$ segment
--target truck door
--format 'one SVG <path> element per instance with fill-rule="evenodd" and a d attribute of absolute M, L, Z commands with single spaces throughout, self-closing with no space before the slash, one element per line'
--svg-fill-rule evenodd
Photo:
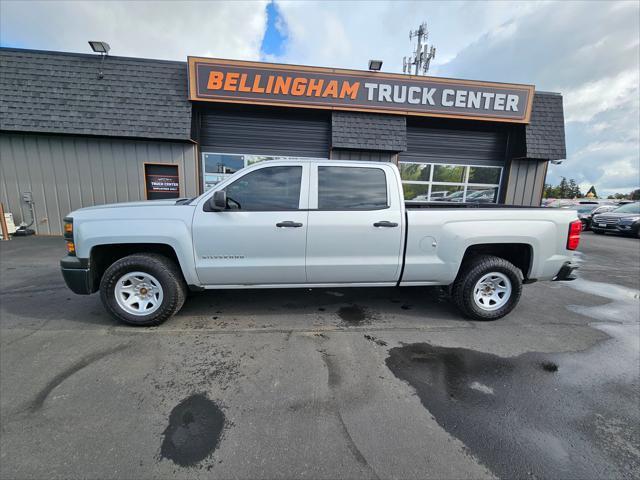
<path fill-rule="evenodd" d="M 225 187 L 229 209 L 222 211 L 208 211 L 200 204 L 194 216 L 193 229 L 194 253 L 198 277 L 203 285 L 241 285 L 305 283 L 305 246 L 307 230 L 308 164 L 298 165 L 265 165 L 246 173 Z"/>
<path fill-rule="evenodd" d="M 387 171 L 382 167 L 321 164 L 311 166 L 311 188 L 307 243 L 307 279 L 309 283 L 393 283 L 397 281 L 401 265 L 402 225 L 402 212 L 395 179 L 387 177 Z"/>

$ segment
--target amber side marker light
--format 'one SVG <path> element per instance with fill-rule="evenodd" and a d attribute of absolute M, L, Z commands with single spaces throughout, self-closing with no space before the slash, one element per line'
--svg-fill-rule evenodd
<path fill-rule="evenodd" d="M 63 235 L 66 242 L 66 250 L 69 255 L 75 255 L 75 247 L 73 235 L 73 220 L 70 218 L 64 218 L 64 225 L 63 229 L 64 235 Z"/>
<path fill-rule="evenodd" d="M 67 253 L 71 255 L 75 255 L 75 246 L 73 242 L 68 240 L 66 242 L 66 247 Z"/>
<path fill-rule="evenodd" d="M 569 250 L 575 250 L 579 247 L 580 235 L 582 228 L 582 222 L 579 220 L 575 220 L 569 225 L 569 229 L 566 248 Z"/>

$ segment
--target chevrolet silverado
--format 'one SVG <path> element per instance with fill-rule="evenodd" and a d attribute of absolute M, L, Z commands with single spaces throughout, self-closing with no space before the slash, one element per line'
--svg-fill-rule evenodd
<path fill-rule="evenodd" d="M 77 294 L 89 294 L 99 291 L 104 306 L 116 318 L 132 325 L 157 325 L 180 310 L 189 290 L 259 288 L 366 287 L 445 286 L 462 314 L 476 320 L 494 320 L 507 315 L 518 303 L 523 285 L 538 280 L 573 280 L 572 256 L 579 243 L 581 224 L 572 210 L 438 202 L 405 202 L 399 169 L 393 163 L 304 160 L 260 162 L 239 171 L 197 198 L 147 201 L 89 207 L 72 212 L 65 219 L 65 237 L 68 255 L 61 260 L 62 273 L 68 287 Z"/>

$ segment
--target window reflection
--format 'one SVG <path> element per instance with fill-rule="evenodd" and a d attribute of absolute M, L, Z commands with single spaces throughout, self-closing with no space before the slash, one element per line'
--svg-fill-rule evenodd
<path fill-rule="evenodd" d="M 428 184 L 412 183 L 403 183 L 403 188 L 405 201 L 428 201 L 429 186 Z"/>
<path fill-rule="evenodd" d="M 400 162 L 399 165 L 406 202 L 432 201 L 482 203 L 494 203 L 498 201 L 500 179 L 502 171 L 502 167 L 466 166 L 462 165 L 436 164 L 413 162 Z"/>
<path fill-rule="evenodd" d="M 465 170 L 466 167 L 462 166 L 452 165 L 435 165 L 434 169 L 433 182 L 443 182 L 460 183 L 464 182 Z"/>
<path fill-rule="evenodd" d="M 500 179 L 501 168 L 474 167 L 470 167 L 469 174 L 469 183 L 484 184 L 498 184 Z"/>
<path fill-rule="evenodd" d="M 385 174 L 383 170 L 375 168 L 330 167 L 320 166 L 318 170 L 318 209 L 345 210 L 381 209 L 387 207 L 387 190 Z"/>
<path fill-rule="evenodd" d="M 466 194 L 466 202 L 477 203 L 493 203 L 497 202 L 498 187 L 480 187 L 468 186 Z"/>
<path fill-rule="evenodd" d="M 253 171 L 243 176 L 225 188 L 229 208 L 250 211 L 262 211 L 295 210 L 299 208 L 300 193 L 302 172 L 302 166 L 275 166 Z"/>
<path fill-rule="evenodd" d="M 431 165 L 429 164 L 411 163 L 400 163 L 400 171 L 402 180 L 409 181 L 430 181 Z"/>
<path fill-rule="evenodd" d="M 430 197 L 432 201 L 461 202 L 462 202 L 464 197 L 464 186 L 438 185 L 433 185 L 432 188 L 431 197 Z"/>

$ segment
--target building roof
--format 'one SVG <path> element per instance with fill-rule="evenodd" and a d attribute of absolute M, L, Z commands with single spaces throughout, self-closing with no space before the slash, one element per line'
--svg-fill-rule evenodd
<path fill-rule="evenodd" d="M 0 130 L 28 132 L 96 135 L 169 140 L 189 140 L 191 135 L 191 104 L 187 98 L 187 67 L 185 62 L 176 62 L 107 56 L 102 67 L 104 78 L 98 79 L 101 59 L 98 54 L 82 54 L 0 48 Z"/>
<path fill-rule="evenodd" d="M 396 152 L 405 151 L 407 146 L 406 133 L 406 116 L 339 111 L 332 111 L 332 148 L 338 148 L 391 151 Z"/>
<path fill-rule="evenodd" d="M 534 96 L 532 112 L 530 122 L 525 128 L 526 146 L 526 157 L 532 159 L 561 160 L 566 158 L 566 153 L 564 119 L 562 95 L 556 93 L 536 92 Z"/>

